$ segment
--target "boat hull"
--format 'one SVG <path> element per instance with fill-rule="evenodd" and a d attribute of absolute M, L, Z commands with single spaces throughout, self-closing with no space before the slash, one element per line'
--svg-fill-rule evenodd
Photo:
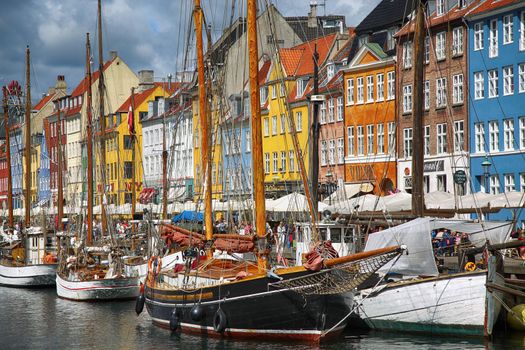
<path fill-rule="evenodd" d="M 475 272 L 415 281 L 402 284 L 392 284 L 377 292 L 367 296 L 370 290 L 361 291 L 360 295 L 356 297 L 356 303 L 361 303 L 359 310 L 360 317 L 371 329 L 410 332 L 420 332 L 432 334 L 438 334 L 480 336 L 484 336 L 486 288 L 486 272 Z"/>
<path fill-rule="evenodd" d="M 153 289 L 147 286 L 145 292 L 146 306 L 154 324 L 169 329 L 173 310 L 177 313 L 177 328 L 186 333 L 195 333 L 212 337 L 278 339 L 287 339 L 310 342 L 317 342 L 338 335 L 347 326 L 345 317 L 349 313 L 352 302 L 352 293 L 348 293 L 333 295 L 307 296 L 288 290 L 276 290 L 269 287 L 270 280 L 267 277 L 251 281 L 239 282 L 201 289 L 191 293 L 174 290 Z M 224 330 L 218 332 L 214 325 L 219 308 L 225 314 Z M 202 311 L 202 319 L 194 320 L 191 315 L 192 308 L 200 303 Z"/>
<path fill-rule="evenodd" d="M 106 300 L 125 299 L 132 299 L 139 295 L 139 277 L 124 278 L 102 279 L 86 281 L 68 281 L 57 273 L 56 278 L 57 293 L 59 297 L 66 299 L 80 301 Z"/>
<path fill-rule="evenodd" d="M 0 284 L 2 285 L 14 287 L 42 287 L 53 286 L 55 283 L 57 264 L 45 264 L 21 266 L 9 266 L 0 264 Z"/>

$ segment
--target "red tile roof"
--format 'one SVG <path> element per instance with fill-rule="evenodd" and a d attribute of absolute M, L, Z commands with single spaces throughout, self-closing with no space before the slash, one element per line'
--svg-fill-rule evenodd
<path fill-rule="evenodd" d="M 171 83 L 170 90 L 167 83 L 155 82 L 153 87 L 138 93 L 135 93 L 134 98 L 134 106 L 136 107 L 143 103 L 151 94 L 157 87 L 163 87 L 167 94 L 166 98 L 171 95 L 175 92 L 177 88 L 182 85 L 179 83 Z M 117 112 L 128 112 L 131 101 L 131 96 L 118 108 Z"/>
<path fill-rule="evenodd" d="M 51 93 L 53 94 L 48 94 L 41 99 L 33 108 L 33 110 L 39 110 L 43 108 L 56 94 L 57 93 Z"/>
<path fill-rule="evenodd" d="M 265 81 L 271 66 L 271 60 L 265 60 L 263 64 L 258 73 L 258 78 L 259 84 L 263 84 Z"/>
<path fill-rule="evenodd" d="M 478 15 L 487 12 L 498 9 L 499 8 L 511 5 L 522 2 L 522 0 L 485 0 L 478 6 L 469 11 L 470 12 L 466 15 L 469 16 Z"/>

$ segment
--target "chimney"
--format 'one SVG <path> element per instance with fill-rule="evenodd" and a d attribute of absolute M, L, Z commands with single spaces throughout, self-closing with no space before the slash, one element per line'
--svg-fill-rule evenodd
<path fill-rule="evenodd" d="M 113 51 L 113 50 L 109 52 L 110 60 L 113 60 L 118 56 L 117 51 Z"/>
<path fill-rule="evenodd" d="M 141 92 L 154 87 L 154 71 L 152 70 L 142 70 L 138 72 L 139 84 L 139 92 Z"/>
<path fill-rule="evenodd" d="M 61 91 L 65 93 L 66 93 L 67 87 L 67 86 L 64 75 L 58 75 L 57 78 L 57 80 L 54 87 L 50 87 L 48 90 L 48 94 L 52 95 L 51 94 Z"/>
<path fill-rule="evenodd" d="M 311 28 L 315 28 L 318 26 L 317 21 L 317 1 L 313 0 L 311 1 L 310 2 L 310 11 L 308 14 L 308 27 Z"/>

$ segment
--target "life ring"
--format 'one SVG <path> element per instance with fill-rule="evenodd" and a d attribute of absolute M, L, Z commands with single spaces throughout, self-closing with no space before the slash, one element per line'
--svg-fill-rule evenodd
<path fill-rule="evenodd" d="M 464 268 L 465 270 L 471 272 L 475 270 L 477 269 L 475 268 L 477 268 L 475 263 L 473 262 L 470 262 L 466 263 L 466 264 Z"/>
<path fill-rule="evenodd" d="M 148 274 L 150 274 L 150 273 L 155 276 L 157 276 L 160 272 L 162 265 L 162 259 L 159 257 L 152 256 L 148 261 Z M 153 269 L 153 265 L 156 260 L 156 267 L 154 271 Z"/>
<path fill-rule="evenodd" d="M 226 327 L 227 321 L 226 315 L 223 310 L 219 308 L 215 314 L 214 318 L 213 323 L 214 330 L 218 333 L 223 333 Z"/>

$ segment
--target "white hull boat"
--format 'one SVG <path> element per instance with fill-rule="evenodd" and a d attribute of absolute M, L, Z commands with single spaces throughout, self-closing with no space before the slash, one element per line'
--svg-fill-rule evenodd
<path fill-rule="evenodd" d="M 40 287 L 51 286 L 55 284 L 55 280 L 57 264 L 43 264 L 19 266 L 9 266 L 0 264 L 0 284 L 3 285 L 15 287 Z"/>
<path fill-rule="evenodd" d="M 110 278 L 106 279 L 95 279 L 87 281 L 69 281 L 57 274 L 56 279 L 57 293 L 59 297 L 71 300 L 81 301 L 98 300 L 130 299 L 138 296 L 139 292 L 139 277 Z"/>

